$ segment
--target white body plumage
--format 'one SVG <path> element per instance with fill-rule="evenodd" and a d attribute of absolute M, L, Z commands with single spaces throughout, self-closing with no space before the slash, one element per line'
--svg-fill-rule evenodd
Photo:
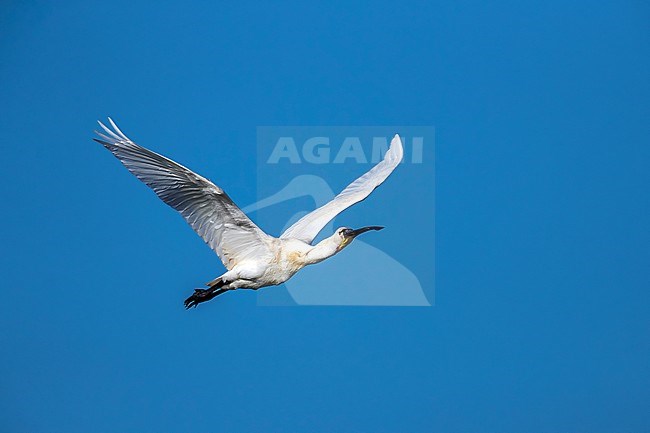
<path fill-rule="evenodd" d="M 325 239 L 314 246 L 297 239 L 282 239 L 274 238 L 270 240 L 269 251 L 273 251 L 274 255 L 266 255 L 255 260 L 250 260 L 238 263 L 228 272 L 207 284 L 212 284 L 219 280 L 228 281 L 223 287 L 227 289 L 245 288 L 256 289 L 267 286 L 281 284 L 289 279 L 305 266 L 317 263 L 332 256 L 341 250 L 342 236 L 338 231 L 331 237 Z"/>

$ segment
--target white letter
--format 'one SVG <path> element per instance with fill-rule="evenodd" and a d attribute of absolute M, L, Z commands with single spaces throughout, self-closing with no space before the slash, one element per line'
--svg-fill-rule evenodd
<path fill-rule="evenodd" d="M 375 164 L 380 162 L 383 158 L 389 147 L 387 137 L 373 137 L 373 142 L 371 162 Z"/>
<path fill-rule="evenodd" d="M 320 164 L 329 162 L 330 153 L 329 144 L 329 137 L 312 137 L 305 141 L 303 149 L 303 156 L 304 160 L 310 163 Z M 320 144 L 325 145 L 324 147 L 316 147 Z"/>
<path fill-rule="evenodd" d="M 277 164 L 281 158 L 288 158 L 290 163 L 294 164 L 298 164 L 301 162 L 293 137 L 280 137 L 277 142 L 270 156 L 267 161 L 267 163 L 272 164 Z"/>
<path fill-rule="evenodd" d="M 412 156 L 411 163 L 422 163 L 423 157 L 423 137 L 413 137 L 412 142 Z"/>
<path fill-rule="evenodd" d="M 340 150 L 335 158 L 334 163 L 343 163 L 346 159 L 351 158 L 355 159 L 357 163 L 366 163 L 367 161 L 361 145 L 360 141 L 358 137 L 347 137 L 344 141 L 342 145 Z"/>

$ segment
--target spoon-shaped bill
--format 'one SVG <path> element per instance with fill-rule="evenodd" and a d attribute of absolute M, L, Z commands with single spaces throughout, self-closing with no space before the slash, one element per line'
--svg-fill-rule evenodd
<path fill-rule="evenodd" d="M 368 231 L 375 230 L 381 230 L 385 227 L 379 226 L 366 226 L 368 227 L 363 227 L 355 230 L 351 229 L 346 230 L 343 234 L 347 237 L 353 238 L 359 235 Z"/>

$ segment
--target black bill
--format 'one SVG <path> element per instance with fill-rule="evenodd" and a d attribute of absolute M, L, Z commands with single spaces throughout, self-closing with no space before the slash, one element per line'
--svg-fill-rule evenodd
<path fill-rule="evenodd" d="M 345 237 L 353 238 L 359 235 L 368 231 L 374 230 L 379 231 L 377 230 L 381 230 L 385 227 L 379 226 L 366 226 L 368 227 L 363 227 L 355 230 L 351 229 L 348 229 L 345 231 L 343 233 Z"/>

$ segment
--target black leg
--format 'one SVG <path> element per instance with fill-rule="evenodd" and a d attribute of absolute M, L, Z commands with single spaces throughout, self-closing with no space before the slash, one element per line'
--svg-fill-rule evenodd
<path fill-rule="evenodd" d="M 217 286 L 206 289 L 195 289 L 194 293 L 184 301 L 185 308 L 187 309 L 198 306 L 198 304 L 208 301 L 221 294 L 229 290 L 230 289 L 224 289 Z"/>

